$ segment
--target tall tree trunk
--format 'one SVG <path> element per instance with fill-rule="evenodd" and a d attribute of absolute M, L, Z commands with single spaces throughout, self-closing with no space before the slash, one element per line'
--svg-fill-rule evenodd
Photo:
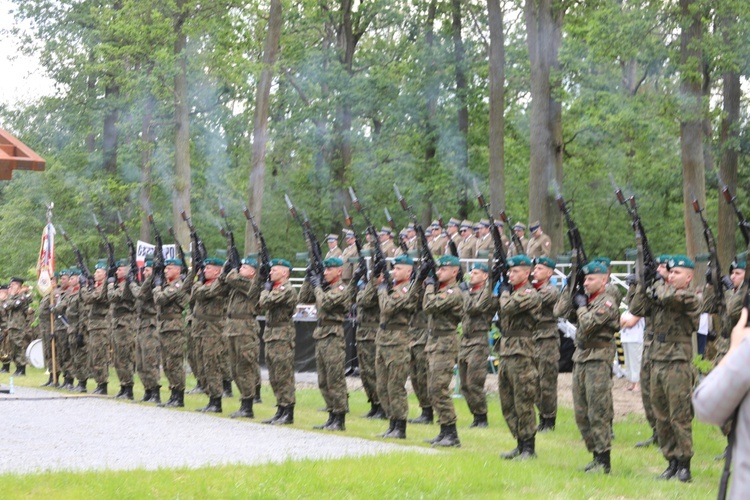
<path fill-rule="evenodd" d="M 525 16 L 531 67 L 531 93 L 532 99 L 530 123 L 530 170 L 529 193 L 529 221 L 541 221 L 544 230 L 551 238 L 553 255 L 563 249 L 563 237 L 562 216 L 556 206 L 554 193 L 551 189 L 553 182 L 562 185 L 562 155 L 563 151 L 561 113 L 561 103 L 554 98 L 554 90 L 559 88 L 559 50 L 562 38 L 561 34 L 565 8 L 560 0 L 525 0 Z"/>
<path fill-rule="evenodd" d="M 504 143 L 504 67 L 505 60 L 504 41 L 503 11 L 499 0 L 487 0 L 488 9 L 490 36 L 489 59 L 489 166 L 490 200 L 492 209 L 504 208 L 506 203 L 505 194 Z"/>
<path fill-rule="evenodd" d="M 459 146 L 456 152 L 456 163 L 458 167 L 458 186 L 464 186 L 459 192 L 459 215 L 462 219 L 468 217 L 468 203 L 466 187 L 468 168 L 468 139 L 469 119 L 467 99 L 468 91 L 468 85 L 466 75 L 466 59 L 461 30 L 462 26 L 461 8 L 462 0 L 451 0 L 452 25 L 452 34 L 454 46 L 456 93 L 458 105 L 457 120 L 459 135 Z"/>
<path fill-rule="evenodd" d="M 181 211 L 191 214 L 190 198 L 191 194 L 190 139 L 189 122 L 189 98 L 187 84 L 187 72 L 186 53 L 187 37 L 183 30 L 183 25 L 188 15 L 185 4 L 185 0 L 177 0 L 176 4 L 177 10 L 175 24 L 176 37 L 174 51 L 177 67 L 177 72 L 174 78 L 175 106 L 175 149 L 174 153 L 175 167 L 175 177 L 173 189 L 173 225 L 177 241 L 184 247 L 188 247 L 189 237 L 189 231 L 181 216 Z"/>
<path fill-rule="evenodd" d="M 103 167 L 104 171 L 111 175 L 115 175 L 117 167 L 118 127 L 117 129 L 118 112 L 119 86 L 112 84 L 108 84 L 105 89 L 105 102 L 106 112 L 103 124 Z"/>
<path fill-rule="evenodd" d="M 141 143 L 141 174 L 140 197 L 141 217 L 139 238 L 143 241 L 150 241 L 151 231 L 148 215 L 151 209 L 150 205 L 150 201 L 152 189 L 152 157 L 154 145 L 154 140 L 152 128 L 153 112 L 156 104 L 154 96 L 149 92 L 146 98 L 142 120 Z"/>
<path fill-rule="evenodd" d="M 693 198 L 697 199 L 702 207 L 705 207 L 705 172 L 703 136 L 702 94 L 703 57 L 701 45 L 702 37 L 701 9 L 695 9 L 696 0 L 680 0 L 682 26 L 680 44 L 681 83 L 680 88 L 682 106 L 680 129 L 680 142 L 683 171 L 683 184 L 684 214 L 687 255 L 694 259 L 698 253 L 703 252 L 702 226 L 691 205 Z"/>
<path fill-rule="evenodd" d="M 253 138 L 251 164 L 248 191 L 248 206 L 255 218 L 257 225 L 261 224 L 265 172 L 266 166 L 265 160 L 266 154 L 268 121 L 270 104 L 270 91 L 276 63 L 280 47 L 279 43 L 282 24 L 282 7 L 281 0 L 271 0 L 269 11 L 268 25 L 263 57 L 263 68 L 257 85 L 253 125 Z M 256 239 L 249 221 L 246 225 L 245 240 L 245 253 L 259 250 L 259 243 Z"/>
<path fill-rule="evenodd" d="M 722 180 L 729 188 L 732 194 L 737 194 L 739 137 L 740 101 L 742 93 L 739 73 L 735 69 L 727 70 L 723 73 L 723 116 L 721 121 L 719 141 L 721 154 L 720 159 L 720 175 Z M 728 270 L 728 265 L 734 258 L 737 252 L 736 243 L 736 227 L 737 220 L 732 207 L 722 199 L 720 194 L 718 217 L 718 246 L 721 262 Z M 722 21 L 723 39 L 726 48 L 730 46 L 730 32 L 736 29 L 736 22 L 732 16 L 727 16 Z"/>

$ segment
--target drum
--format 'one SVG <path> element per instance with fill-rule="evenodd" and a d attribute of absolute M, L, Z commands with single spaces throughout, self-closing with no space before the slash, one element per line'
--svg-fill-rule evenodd
<path fill-rule="evenodd" d="M 44 358 L 44 351 L 43 344 L 41 339 L 36 339 L 30 343 L 26 350 L 26 358 L 29 364 L 36 368 L 40 369 L 45 367 Z"/>

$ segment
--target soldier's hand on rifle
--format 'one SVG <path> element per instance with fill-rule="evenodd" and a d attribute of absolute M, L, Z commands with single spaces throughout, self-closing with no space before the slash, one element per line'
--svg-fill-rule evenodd
<path fill-rule="evenodd" d="M 82 274 L 80 275 L 79 276 L 79 285 L 82 289 L 87 283 L 87 278 Z"/>
<path fill-rule="evenodd" d="M 270 275 L 270 266 L 269 264 L 264 262 L 260 266 L 258 272 L 259 277 L 263 280 L 267 280 Z"/>
<path fill-rule="evenodd" d="M 727 275 L 721 276 L 721 280 L 724 290 L 730 290 L 734 289 L 734 285 L 731 280 L 731 278 Z"/>
<path fill-rule="evenodd" d="M 573 295 L 573 302 L 576 307 L 577 308 L 586 307 L 588 303 L 588 297 L 584 294 L 580 293 Z"/>
<path fill-rule="evenodd" d="M 627 275 L 625 280 L 627 285 L 630 286 L 634 286 L 637 282 L 636 274 L 632 273 Z"/>
<path fill-rule="evenodd" d="M 273 283 L 270 281 L 266 281 L 263 286 L 263 289 L 266 291 L 271 291 L 273 287 Z"/>
<path fill-rule="evenodd" d="M 435 282 L 434 278 L 428 275 L 424 280 L 423 282 L 424 286 L 434 285 L 435 283 Z"/>
<path fill-rule="evenodd" d="M 418 278 L 420 281 L 424 281 L 430 274 L 433 269 L 434 265 L 430 262 L 424 261 L 421 266 Z"/>
<path fill-rule="evenodd" d="M 309 279 L 310 285 L 314 288 L 320 287 L 321 285 L 321 278 L 319 274 L 317 273 L 312 272 L 310 275 Z"/>
<path fill-rule="evenodd" d="M 360 264 L 354 272 L 352 278 L 355 283 L 362 279 L 365 275 L 367 271 L 367 269 L 365 265 Z"/>

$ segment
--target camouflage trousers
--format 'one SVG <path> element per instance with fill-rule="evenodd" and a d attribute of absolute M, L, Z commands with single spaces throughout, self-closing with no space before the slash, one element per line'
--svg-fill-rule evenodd
<path fill-rule="evenodd" d="M 431 407 L 432 404 L 428 388 L 428 383 L 427 379 L 429 366 L 424 344 L 411 345 L 409 349 L 410 352 L 409 375 L 412 387 L 416 396 L 420 407 L 423 408 Z"/>
<path fill-rule="evenodd" d="M 554 337 L 543 338 L 535 340 L 534 358 L 535 359 L 538 376 L 538 388 L 536 405 L 539 411 L 540 417 L 547 418 L 555 418 L 557 411 L 557 388 L 559 371 L 560 345 L 559 335 Z"/>
<path fill-rule="evenodd" d="M 42 327 L 45 330 L 41 331 L 41 336 L 43 348 L 43 356 L 45 368 L 51 375 L 53 370 L 52 355 L 52 334 L 49 328 L 45 326 L 40 324 L 40 331 Z M 55 360 L 55 367 L 58 372 L 60 371 L 60 364 L 58 360 Z M 56 345 L 57 343 L 60 341 L 56 341 Z"/>
<path fill-rule="evenodd" d="M 643 348 L 640 371 L 641 396 L 646 417 L 650 427 L 655 433 L 656 425 L 656 420 L 654 414 L 651 398 L 651 386 L 652 362 L 650 358 L 650 345 L 644 344 Z"/>
<path fill-rule="evenodd" d="M 294 374 L 295 340 L 272 340 L 265 342 L 265 358 L 268 369 L 269 379 L 270 384 L 276 399 L 277 406 L 289 406 L 295 404 L 295 379 Z"/>
<path fill-rule="evenodd" d="M 186 375 L 183 363 L 185 352 L 185 337 L 182 331 L 167 331 L 159 333 L 159 338 L 164 372 L 169 382 L 169 389 L 177 391 L 184 391 Z"/>
<path fill-rule="evenodd" d="M 72 376 L 73 368 L 72 350 L 69 341 L 69 337 L 66 330 L 60 330 L 55 332 L 55 339 L 56 369 L 58 373 L 68 377 Z M 51 366 L 49 366 L 50 372 L 51 374 Z M 50 352 L 51 350 L 51 342 L 50 344 Z"/>
<path fill-rule="evenodd" d="M 161 348 L 159 335 L 156 326 L 147 323 L 140 326 L 137 335 L 136 362 L 136 368 L 140 379 L 145 389 L 153 389 L 159 387 L 160 375 Z"/>
<path fill-rule="evenodd" d="M 87 331 L 88 363 L 88 375 L 93 378 L 97 384 L 107 383 L 108 380 L 109 368 L 108 364 L 109 360 L 108 355 L 109 343 L 108 334 L 106 329 L 95 329 Z"/>
<path fill-rule="evenodd" d="M 680 460 L 693 457 L 692 438 L 692 422 L 694 414 L 691 399 L 694 376 L 692 365 L 689 361 L 652 361 L 653 365 L 651 377 L 651 399 L 656 420 L 656 429 L 662 453 L 667 460 L 676 459 Z"/>
<path fill-rule="evenodd" d="M 589 452 L 596 453 L 602 453 L 611 449 L 613 409 L 612 384 L 612 369 L 611 362 L 605 361 L 590 361 L 583 363 L 575 363 L 573 370 L 573 397 L 575 420 Z"/>
<path fill-rule="evenodd" d="M 222 335 L 221 337 L 222 349 L 221 367 L 222 381 L 232 381 L 232 375 L 229 354 L 229 344 L 226 337 Z"/>
<path fill-rule="evenodd" d="M 189 366 L 199 386 L 206 388 L 205 377 L 203 373 L 202 355 L 200 351 L 200 344 L 199 337 L 194 336 L 189 334 L 187 338 L 187 358 Z M 189 327 L 187 331 L 191 331 Z"/>
<path fill-rule="evenodd" d="M 515 355 L 499 357 L 498 374 L 498 387 L 502 413 L 511 433 L 516 440 L 527 440 L 533 438 L 536 433 L 536 416 L 534 407 L 537 397 L 538 377 L 535 360 L 526 356 Z"/>
<path fill-rule="evenodd" d="M 88 361 L 88 336 L 86 331 L 84 328 L 80 334 L 83 343 L 79 346 L 77 333 L 68 333 L 68 343 L 71 353 L 72 368 L 71 372 L 71 376 L 78 379 L 80 381 L 88 379 L 90 377 L 90 373 Z"/>
<path fill-rule="evenodd" d="M 488 342 L 478 344 L 470 345 L 460 347 L 458 357 L 458 367 L 460 379 L 460 386 L 461 392 L 466 401 L 471 413 L 475 415 L 487 415 L 487 403 L 485 391 L 485 385 L 487 374 L 487 366 L 490 349 Z"/>
<path fill-rule="evenodd" d="M 442 425 L 454 425 L 457 419 L 451 394 L 450 385 L 458 355 L 458 337 L 454 334 L 441 337 L 429 336 L 425 350 L 428 360 L 428 368 L 427 377 L 428 389 L 431 405 L 436 413 L 438 423 Z"/>
<path fill-rule="evenodd" d="M 360 371 L 360 377 L 369 402 L 373 404 L 379 404 L 380 400 L 378 396 L 376 372 L 376 348 L 374 340 L 356 340 L 356 346 L 357 354 Z"/>
<path fill-rule="evenodd" d="M 200 354 L 202 363 L 202 367 L 201 371 L 205 381 L 205 389 L 209 397 L 214 398 L 220 398 L 223 393 L 223 365 L 226 364 L 225 355 L 225 343 L 221 335 L 205 335 L 198 337 L 198 350 Z"/>
<path fill-rule="evenodd" d="M 260 380 L 258 376 L 259 366 L 260 343 L 257 334 L 251 334 L 249 335 L 243 335 L 229 336 L 225 337 L 228 346 L 229 356 L 229 363 L 231 370 L 231 376 L 237 385 L 242 399 L 252 399 L 255 395 L 256 387 Z"/>
<path fill-rule="evenodd" d="M 376 345 L 375 364 L 377 391 L 380 403 L 388 417 L 399 420 L 405 420 L 408 415 L 408 397 L 405 387 L 406 380 L 409 374 L 409 366 L 410 356 L 408 344 L 401 345 Z"/>
<path fill-rule="evenodd" d="M 113 349 L 113 362 L 119 381 L 121 385 L 133 385 L 133 379 L 135 368 L 136 346 L 136 336 L 131 327 L 117 326 L 112 331 L 111 338 Z"/>
<path fill-rule="evenodd" d="M 343 336 L 330 335 L 315 340 L 315 355 L 319 388 L 324 399 L 328 411 L 336 413 L 345 413 L 347 409 L 347 390 L 345 376 L 345 340 Z"/>
<path fill-rule="evenodd" d="M 10 351 L 11 359 L 17 368 L 26 366 L 26 350 L 29 344 L 28 336 L 24 330 L 18 330 L 13 329 L 8 330 Z"/>

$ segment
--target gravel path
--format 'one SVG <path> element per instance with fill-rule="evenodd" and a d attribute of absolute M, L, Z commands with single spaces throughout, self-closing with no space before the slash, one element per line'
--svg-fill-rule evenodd
<path fill-rule="evenodd" d="M 15 395 L 0 395 L 0 414 L 4 415 L 3 422 L 3 448 L 14 452 L 0 454 L 0 473 L 29 473 L 50 470 L 119 470 L 214 466 L 224 464 L 256 464 L 306 459 L 326 459 L 407 451 L 434 452 L 428 449 L 367 440 L 336 434 L 325 434 L 216 417 L 192 412 L 174 411 L 141 405 L 127 404 L 95 397 L 72 397 L 47 391 L 18 387 Z"/>

